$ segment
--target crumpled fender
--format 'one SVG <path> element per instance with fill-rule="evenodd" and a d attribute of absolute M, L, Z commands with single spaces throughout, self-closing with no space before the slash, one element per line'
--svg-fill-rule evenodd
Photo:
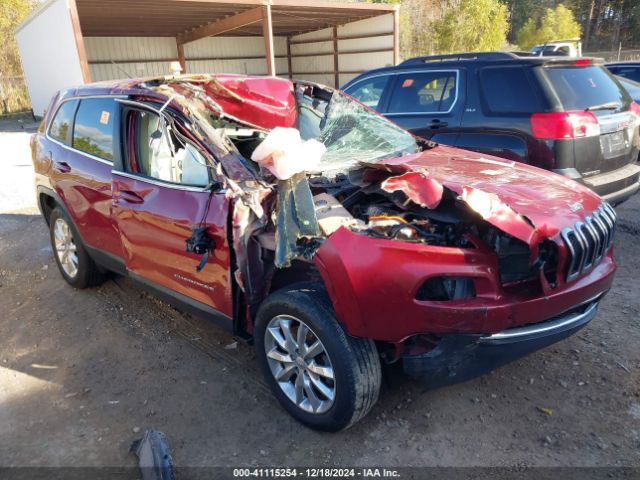
<path fill-rule="evenodd" d="M 441 183 L 422 172 L 409 172 L 396 177 L 390 177 L 382 182 L 381 187 L 383 190 L 389 193 L 400 190 L 406 194 L 408 198 L 418 205 L 432 209 L 436 208 L 441 201 L 444 189 Z"/>

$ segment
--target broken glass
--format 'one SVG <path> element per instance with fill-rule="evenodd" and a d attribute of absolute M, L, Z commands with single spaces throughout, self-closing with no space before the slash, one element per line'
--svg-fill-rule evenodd
<path fill-rule="evenodd" d="M 308 88 L 297 90 L 296 94 L 298 106 L 298 127 L 303 139 L 315 139 L 323 143 L 327 149 L 321 159 L 319 167 L 322 172 L 343 172 L 359 166 L 360 162 L 374 163 L 385 159 L 421 151 L 420 140 L 398 126 L 339 91 L 334 91 L 328 102 L 316 96 L 310 96 Z"/>

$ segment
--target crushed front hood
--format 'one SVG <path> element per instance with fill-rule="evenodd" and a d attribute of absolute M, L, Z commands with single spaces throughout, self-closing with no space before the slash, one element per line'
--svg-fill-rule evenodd
<path fill-rule="evenodd" d="M 424 177 L 438 182 L 455 193 L 488 221 L 507 233 L 532 245 L 546 237 L 553 237 L 566 227 L 572 226 L 578 221 L 582 220 L 600 205 L 601 199 L 587 188 L 567 178 L 527 165 L 446 146 L 439 146 L 420 153 L 386 160 L 378 164 L 378 168 L 384 168 L 394 173 L 421 172 Z"/>

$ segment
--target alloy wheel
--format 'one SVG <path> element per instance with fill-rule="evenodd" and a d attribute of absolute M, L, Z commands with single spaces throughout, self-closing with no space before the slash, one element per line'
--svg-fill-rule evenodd
<path fill-rule="evenodd" d="M 54 241 L 57 258 L 65 274 L 71 278 L 75 278 L 78 272 L 78 260 L 76 244 L 75 244 L 71 230 L 67 222 L 61 218 L 56 218 L 54 226 Z"/>
<path fill-rule="evenodd" d="M 335 399 L 336 389 L 333 366 L 322 342 L 309 326 L 297 318 L 287 315 L 280 315 L 273 318 L 268 324 L 265 335 L 265 351 L 269 367 L 276 381 L 281 389 L 292 402 L 301 409 L 309 413 L 320 414 L 328 411 Z"/>

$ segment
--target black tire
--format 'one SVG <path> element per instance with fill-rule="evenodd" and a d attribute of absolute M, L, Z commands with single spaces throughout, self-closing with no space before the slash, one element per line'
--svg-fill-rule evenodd
<path fill-rule="evenodd" d="M 104 281 L 105 277 L 104 273 L 95 263 L 89 255 L 83 245 L 79 235 L 73 223 L 63 209 L 58 206 L 51 213 L 49 221 L 50 231 L 50 238 L 54 256 L 60 272 L 65 281 L 70 285 L 75 288 L 81 289 L 98 285 Z M 69 228 L 75 248 L 75 252 L 77 259 L 77 271 L 73 276 L 66 272 L 56 248 L 55 233 L 56 224 L 59 220 L 67 224 Z"/>
<path fill-rule="evenodd" d="M 294 284 L 270 295 L 261 305 L 257 315 L 254 334 L 257 356 L 266 379 L 276 397 L 284 408 L 295 418 L 302 423 L 314 429 L 325 431 L 338 431 L 349 427 L 365 416 L 377 401 L 381 384 L 381 368 L 378 354 L 373 340 L 352 337 L 345 333 L 338 321 L 329 298 L 323 287 L 315 284 Z M 271 321 L 281 315 L 289 316 L 304 322 L 321 342 L 333 368 L 335 394 L 331 406 L 323 413 L 306 412 L 286 395 L 274 377 L 266 355 L 267 327 Z"/>

